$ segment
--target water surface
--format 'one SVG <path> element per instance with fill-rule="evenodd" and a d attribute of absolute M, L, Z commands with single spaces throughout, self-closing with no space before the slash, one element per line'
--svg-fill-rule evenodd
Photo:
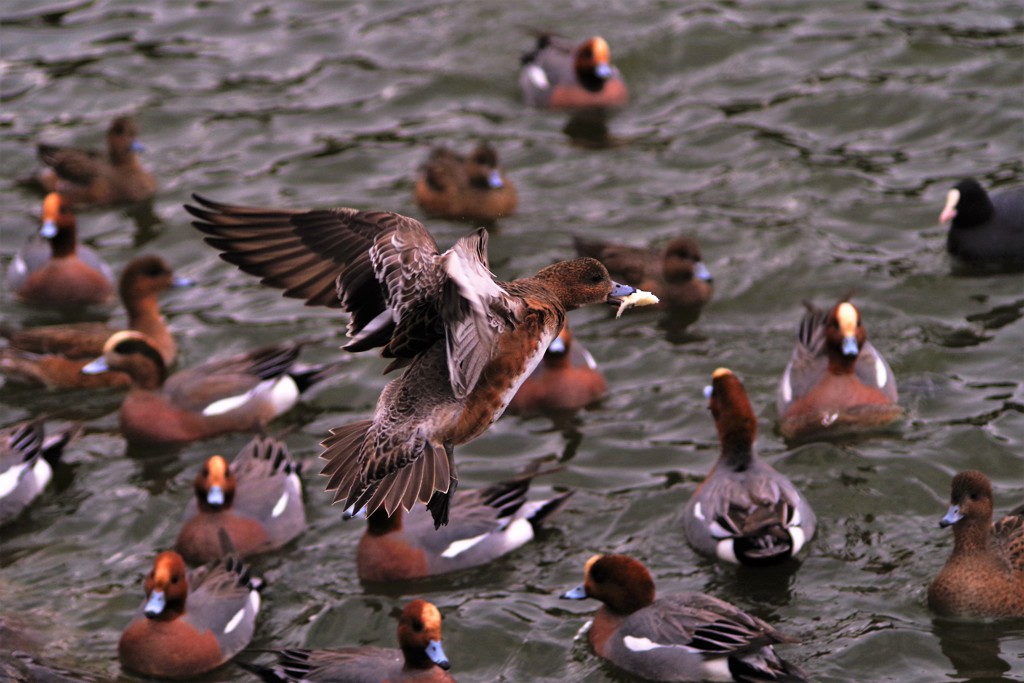
<path fill-rule="evenodd" d="M 366 592 L 355 577 L 353 551 L 362 527 L 341 521 L 315 475 L 319 441 L 331 427 L 368 416 L 384 382 L 382 361 L 371 353 L 352 358 L 344 373 L 271 428 L 304 460 L 310 530 L 282 552 L 253 562 L 268 584 L 254 648 L 394 643 L 395 615 L 411 594 L 436 602 L 445 616 L 445 646 L 460 681 L 621 681 L 573 637 L 596 605 L 558 601 L 557 594 L 581 580 L 583 562 L 594 552 L 630 552 L 650 565 L 661 591 L 704 590 L 761 616 L 802 642 L 783 651 L 822 681 L 1024 680 L 1024 628 L 935 623 L 925 604 L 925 588 L 950 551 L 951 534 L 938 528 L 954 472 L 976 467 L 993 478 L 999 512 L 1024 500 L 1024 277 L 951 277 L 937 220 L 947 188 L 969 174 L 996 188 L 1024 183 L 1022 16 L 1017 2 L 664 2 L 594 3 L 494 2 L 75 2 L 12 0 L 2 10 L 0 191 L 4 261 L 36 226 L 39 201 L 11 182 L 33 169 L 35 140 L 96 145 L 114 114 L 135 113 L 161 187 L 150 217 L 110 209 L 80 216 L 80 232 L 118 269 L 137 253 L 158 252 L 200 285 L 165 297 L 165 310 L 180 340 L 182 365 L 298 335 L 323 340 L 303 355 L 316 362 L 339 358 L 344 331 L 335 312 L 302 307 L 229 267 L 199 240 L 180 207 L 194 190 L 235 203 L 384 208 L 423 218 L 411 199 L 415 170 L 436 143 L 466 149 L 482 137 L 493 141 L 520 193 L 520 212 L 492 230 L 491 267 L 503 279 L 525 275 L 569 254 L 573 234 L 655 245 L 683 232 L 698 237 L 716 281 L 716 297 L 686 334 L 667 335 L 649 312 L 614 319 L 597 308 L 572 314 L 574 330 L 606 372 L 612 396 L 569 430 L 508 417 L 457 453 L 462 486 L 471 488 L 509 476 L 537 458 L 558 459 L 566 468 L 536 484 L 537 495 L 570 487 L 579 491 L 541 540 L 485 569 L 392 594 Z M 110 679 L 120 676 L 115 642 L 142 596 L 141 579 L 156 552 L 172 543 L 199 463 L 212 452 L 234 455 L 247 437 L 224 437 L 163 458 L 126 453 L 109 413 L 70 447 L 54 487 L 4 535 L 0 574 L 0 612 L 29 635 L 14 646 L 50 662 Z M 766 572 L 739 571 L 701 559 L 684 542 L 677 516 L 718 452 L 702 389 L 719 365 L 741 375 L 759 415 L 761 453 L 805 490 L 821 523 L 802 565 Z M 875 345 L 896 371 L 908 417 L 895 434 L 788 448 L 773 431 L 775 386 L 788 359 L 804 298 L 826 305 L 852 289 Z M 517 57 L 531 45 L 523 26 L 551 28 L 575 37 L 603 34 L 633 91 L 634 103 L 610 123 L 615 146 L 596 150 L 569 140 L 562 116 L 523 109 L 516 90 Z M 39 412 L 106 411 L 117 398 L 18 391 L 7 385 L 0 410 L 4 425 Z M 427 224 L 444 246 L 470 226 L 432 219 Z M 6 298 L 1 307 L 4 321 L 42 320 Z M 231 665 L 209 676 L 210 681 L 253 680 Z"/>

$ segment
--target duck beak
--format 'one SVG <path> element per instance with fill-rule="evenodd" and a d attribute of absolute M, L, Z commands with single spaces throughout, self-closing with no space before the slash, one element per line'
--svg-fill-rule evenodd
<path fill-rule="evenodd" d="M 710 272 L 704 264 L 698 261 L 694 266 L 694 275 L 699 279 L 708 282 L 713 282 L 713 278 Z"/>
<path fill-rule="evenodd" d="M 98 374 L 109 371 L 109 367 L 105 358 L 103 357 L 99 357 L 81 368 L 80 372 L 83 374 Z"/>
<path fill-rule="evenodd" d="M 488 175 L 488 184 L 491 189 L 500 189 L 504 186 L 504 182 L 498 169 L 492 169 Z"/>
<path fill-rule="evenodd" d="M 354 510 L 354 508 L 350 507 L 343 511 L 342 515 L 342 519 L 345 521 L 355 518 L 366 518 L 366 506 L 364 506 L 358 510 Z"/>
<path fill-rule="evenodd" d="M 146 616 L 151 618 L 160 615 L 163 611 L 166 605 L 166 598 L 163 592 L 164 591 L 154 590 L 151 594 L 144 608 L 144 613 Z"/>
<path fill-rule="evenodd" d="M 559 596 L 562 599 L 567 599 L 578 600 L 587 598 L 586 591 L 584 585 L 581 584 Z"/>
<path fill-rule="evenodd" d="M 939 219 L 940 223 L 945 223 L 955 218 L 957 214 L 956 208 L 960 199 L 960 191 L 952 188 L 947 195 L 946 203 L 943 210 L 940 215 Z"/>
<path fill-rule="evenodd" d="M 447 670 L 450 668 L 450 664 L 444 652 L 441 641 L 437 640 L 431 640 L 425 650 L 426 653 L 429 658 L 442 669 Z"/>
<path fill-rule="evenodd" d="M 841 352 L 846 356 L 857 356 L 859 352 L 859 347 L 855 336 L 851 335 L 849 336 L 845 336 L 842 341 Z"/>
<path fill-rule="evenodd" d="M 566 350 L 565 344 L 560 336 L 558 336 L 551 342 L 548 348 L 548 353 L 559 354 L 564 354 Z"/>
<path fill-rule="evenodd" d="M 52 239 L 56 237 L 59 232 L 55 223 L 52 219 L 48 219 L 43 222 L 38 235 L 46 239 Z"/>
<path fill-rule="evenodd" d="M 612 284 L 612 290 L 607 299 L 606 298 L 606 303 L 617 306 L 621 304 L 622 299 L 632 294 L 638 290 L 631 286 L 617 283 L 613 281 Z"/>
<path fill-rule="evenodd" d="M 130 148 L 131 152 L 143 152 L 145 149 L 144 145 L 136 140 L 131 143 Z"/>
<path fill-rule="evenodd" d="M 945 516 L 939 522 L 940 527 L 944 528 L 953 525 L 963 519 L 963 516 L 958 505 L 952 505 Z"/>
<path fill-rule="evenodd" d="M 595 65 L 594 70 L 595 75 L 602 80 L 606 80 L 612 76 L 612 68 L 608 62 L 600 62 Z"/>
<path fill-rule="evenodd" d="M 211 487 L 207 494 L 207 503 L 211 505 L 218 506 L 224 505 L 225 499 L 223 489 L 219 486 L 216 485 Z"/>

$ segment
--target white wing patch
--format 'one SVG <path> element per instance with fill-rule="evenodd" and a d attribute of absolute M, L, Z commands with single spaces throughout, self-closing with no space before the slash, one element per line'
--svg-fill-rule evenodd
<path fill-rule="evenodd" d="M 235 630 L 245 617 L 247 609 L 244 607 L 236 612 L 236 613 L 227 624 L 224 629 L 224 634 L 228 634 Z"/>
<path fill-rule="evenodd" d="M 268 396 L 274 408 L 274 414 L 278 415 L 288 410 L 295 405 L 299 396 L 299 391 L 294 379 L 287 375 L 262 381 L 249 391 L 242 394 L 217 400 L 209 404 L 202 410 L 202 415 L 207 416 L 221 415 L 241 407 L 259 397 Z"/>
<path fill-rule="evenodd" d="M 730 538 L 719 542 L 716 547 L 716 556 L 723 561 L 735 564 L 740 564 L 737 556 L 735 552 L 735 543 L 734 539 Z"/>
<path fill-rule="evenodd" d="M 806 541 L 806 537 L 802 529 L 798 526 L 789 526 L 787 530 L 790 535 L 792 543 L 792 549 L 791 554 L 795 556 L 800 550 Z"/>
<path fill-rule="evenodd" d="M 787 404 L 792 401 L 792 388 L 790 374 L 792 365 L 787 365 L 781 383 L 781 387 L 783 399 Z"/>
<path fill-rule="evenodd" d="M 704 515 L 702 511 L 702 504 L 699 502 L 697 502 L 694 507 L 694 514 L 697 519 L 701 521 L 706 521 L 706 517 Z"/>
<path fill-rule="evenodd" d="M 635 652 L 643 652 L 658 649 L 668 648 L 681 650 L 686 652 L 697 653 L 704 653 L 700 649 L 680 644 L 661 644 L 653 641 L 646 637 L 637 637 L 628 635 L 623 638 L 623 642 L 628 649 Z"/>
<path fill-rule="evenodd" d="M 41 491 L 48 484 L 52 477 L 52 469 L 46 461 L 41 458 L 32 465 L 30 470 L 26 472 L 31 463 L 19 463 L 0 474 L 0 498 L 6 497 L 16 490 L 22 482 L 31 480 L 34 485 L 33 495 Z"/>
<path fill-rule="evenodd" d="M 471 548 L 486 538 L 489 534 L 489 532 L 471 538 L 458 540 L 449 545 L 441 554 L 440 556 L 448 559 L 453 558 Z"/>
<path fill-rule="evenodd" d="M 285 491 L 281 496 L 274 506 L 271 512 L 272 518 L 278 518 L 287 508 L 290 497 L 288 491 Z"/>
<path fill-rule="evenodd" d="M 525 72 L 528 79 L 537 89 L 548 90 L 551 86 L 546 74 L 542 68 L 536 65 L 530 65 L 525 68 Z"/>
<path fill-rule="evenodd" d="M 5 497 L 17 488 L 21 475 L 27 466 L 27 463 L 21 463 L 9 468 L 0 475 L 0 498 Z"/>
<path fill-rule="evenodd" d="M 884 362 L 882 362 L 880 358 L 875 358 L 875 368 L 876 384 L 879 388 L 886 386 L 888 379 L 888 373 Z"/>

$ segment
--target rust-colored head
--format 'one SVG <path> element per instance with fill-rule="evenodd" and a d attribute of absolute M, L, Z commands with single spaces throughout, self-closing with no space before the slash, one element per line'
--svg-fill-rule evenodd
<path fill-rule="evenodd" d="M 405 656 L 407 667 L 426 669 L 436 665 L 447 670 L 450 665 L 442 648 L 441 615 L 436 606 L 422 599 L 417 599 L 407 604 L 400 615 L 398 629 L 399 644 Z"/>
<path fill-rule="evenodd" d="M 610 610 L 623 614 L 629 614 L 652 604 L 655 598 L 655 584 L 649 571 L 641 562 L 629 556 L 618 554 L 595 555 L 586 562 L 583 588 L 586 596 L 602 601 Z"/>
<path fill-rule="evenodd" d="M 194 482 L 194 488 L 200 509 L 208 512 L 230 509 L 237 485 L 237 481 L 226 460 L 220 455 L 214 455 L 207 460 Z"/>
<path fill-rule="evenodd" d="M 989 478 L 981 472 L 972 470 L 958 473 L 952 480 L 950 506 L 946 516 L 940 522 L 940 526 L 981 524 L 986 530 L 991 522 L 993 511 L 992 488 Z"/>
<path fill-rule="evenodd" d="M 179 554 L 173 551 L 163 551 L 156 557 L 153 567 L 145 579 L 145 589 L 148 600 L 144 608 L 144 614 L 150 619 L 166 621 L 174 619 L 184 613 L 188 590 L 185 561 Z"/>
<path fill-rule="evenodd" d="M 723 449 L 723 453 L 729 453 L 735 450 L 750 451 L 756 436 L 757 420 L 746 392 L 739 378 L 730 370 L 723 367 L 715 370 L 712 375 L 712 382 L 708 396 L 710 409 L 712 413 Z"/>
<path fill-rule="evenodd" d="M 846 300 L 837 304 L 830 313 L 825 324 L 826 343 L 830 357 L 837 359 L 841 359 L 848 364 L 856 360 L 867 338 L 866 331 L 862 323 L 859 311 L 853 304 Z"/>
<path fill-rule="evenodd" d="M 94 374 L 111 370 L 115 370 L 127 373 L 131 378 L 133 386 L 144 389 L 155 389 L 162 385 L 167 376 L 167 370 L 163 358 L 151 339 L 144 334 L 133 330 L 122 330 L 111 335 L 104 344 L 103 355 L 81 368 L 84 374 Z"/>

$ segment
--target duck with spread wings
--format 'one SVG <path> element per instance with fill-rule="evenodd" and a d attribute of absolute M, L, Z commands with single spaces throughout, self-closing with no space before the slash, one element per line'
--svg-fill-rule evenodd
<path fill-rule="evenodd" d="M 613 282 L 602 263 L 587 257 L 549 265 L 532 277 L 498 282 L 487 267 L 487 231 L 480 229 L 458 241 L 443 253 L 421 222 L 395 213 L 341 208 L 317 210 L 264 209 L 226 205 L 193 195 L 199 206 L 187 206 L 206 242 L 222 252 L 220 257 L 308 305 L 338 306 L 349 313 L 347 350 L 355 352 L 382 346 L 382 356 L 393 359 L 387 370 L 406 368 L 402 376 L 385 385 L 372 418 L 333 429 L 323 444 L 328 489 L 345 508 L 366 508 L 369 515 L 382 506 L 389 515 L 400 507 L 408 511 L 418 501 L 428 504 L 437 526 L 447 523 L 449 503 L 458 481 L 452 449 L 477 437 L 498 417 L 560 331 L 568 311 L 591 303 L 642 304 L 650 299 L 633 288 Z"/>

